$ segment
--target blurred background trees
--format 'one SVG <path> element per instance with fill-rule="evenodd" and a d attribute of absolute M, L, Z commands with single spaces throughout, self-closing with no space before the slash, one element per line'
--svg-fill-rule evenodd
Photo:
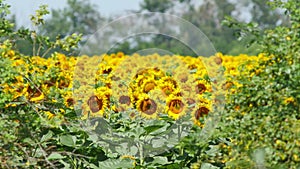
<path fill-rule="evenodd" d="M 280 10 L 272 10 L 268 4 L 268 0 L 244 0 L 240 1 L 234 0 L 205 0 L 201 1 L 191 0 L 180 0 L 176 1 L 166 0 L 159 1 L 143 0 L 140 4 L 140 10 L 131 12 L 160 12 L 175 15 L 183 18 L 190 22 L 200 29 L 210 40 L 218 52 L 226 54 L 236 55 L 242 53 L 253 55 L 258 53 L 259 47 L 256 43 L 249 48 L 248 45 L 251 40 L 244 40 L 235 38 L 240 31 L 228 28 L 228 26 L 222 24 L 223 19 L 228 16 L 243 22 L 253 22 L 258 24 L 262 30 L 284 24 L 288 24 L 288 18 L 285 17 Z M 83 34 L 82 40 L 80 45 L 84 44 L 90 36 L 105 24 L 113 20 L 113 16 L 107 17 L 102 17 L 96 6 L 88 1 L 78 0 L 68 0 L 66 8 L 60 9 L 52 9 L 50 18 L 46 20 L 45 24 L 38 28 L 39 33 L 48 35 L 52 39 L 56 39 L 58 34 L 61 39 L 73 33 L 79 33 Z M 195 56 L 194 52 L 181 42 L 173 38 L 164 35 L 146 34 L 133 36 L 118 42 L 107 52 L 114 53 L 120 51 L 130 54 L 148 48 L 157 48 L 171 52 L 175 54 Z M 112 30 L 103 36 L 106 37 L 95 37 L 99 40 L 106 41 L 112 40 L 117 33 L 118 35 L 118 30 Z M 22 52 L 26 54 L 31 54 L 32 47 L 28 47 L 27 43 L 20 41 L 19 44 Z M 93 47 L 97 49 L 97 41 Z M 73 51 L 74 54 L 80 51 Z M 155 26 L 155 21 L 152 22 Z"/>
<path fill-rule="evenodd" d="M 98 30 L 101 23 L 105 20 L 100 14 L 98 10 L 96 5 L 92 4 L 88 1 L 80 0 L 68 0 L 66 8 L 60 9 L 52 9 L 50 13 L 51 14 L 50 18 L 46 19 L 44 23 L 35 28 L 38 34 L 45 35 L 49 36 L 49 41 L 54 41 L 57 39 L 63 39 L 75 33 L 83 35 L 79 44 L 80 45 L 84 44 L 91 34 Z M 30 39 L 21 39 L 16 42 L 18 45 L 20 52 L 29 55 L 33 55 L 32 51 L 33 45 Z M 58 51 L 67 55 L 75 55 L 79 53 L 79 51 L 75 49 L 71 49 L 71 51 L 64 51 L 58 48 L 53 48 L 52 51 Z M 46 49 L 40 49 L 43 50 L 48 50 Z"/>
<path fill-rule="evenodd" d="M 156 1 L 144 0 L 140 5 L 140 10 L 135 12 L 161 12 L 173 14 L 183 18 L 192 23 L 200 29 L 212 42 L 217 51 L 222 53 L 236 55 L 241 53 L 252 54 L 254 55 L 258 53 L 258 45 L 247 46 L 249 42 L 241 39 L 237 39 L 236 37 L 238 30 L 231 29 L 223 24 L 222 23 L 226 16 L 232 17 L 242 22 L 253 22 L 258 24 L 262 30 L 269 28 L 275 27 L 275 26 L 288 23 L 288 18 L 285 17 L 280 10 L 272 10 L 268 4 L 268 0 L 252 0 L 246 1 L 224 0 L 205 0 L 197 4 L 196 1 L 190 0 L 171 1 L 167 0 L 161 1 Z M 183 44 L 169 37 L 161 35 L 154 35 L 151 40 L 147 42 L 142 40 L 142 38 L 136 38 L 137 44 L 134 48 L 130 48 L 127 41 L 120 45 L 115 49 L 122 51 L 128 51 L 137 50 L 142 47 L 147 47 L 149 48 L 154 47 L 168 50 L 176 54 L 187 55 L 193 55 L 193 53 Z"/>
<path fill-rule="evenodd" d="M 97 6 L 85 0 L 68 0 L 66 8 L 60 9 L 52 9 L 51 14 L 51 18 L 47 20 L 44 25 L 40 27 L 40 32 L 48 35 L 52 38 L 55 38 L 58 34 L 62 37 L 76 33 L 81 33 L 85 36 L 92 34 L 99 29 L 100 24 L 105 20 L 101 17 L 100 13 L 97 9 Z M 83 44 L 86 38 L 83 39 Z"/>

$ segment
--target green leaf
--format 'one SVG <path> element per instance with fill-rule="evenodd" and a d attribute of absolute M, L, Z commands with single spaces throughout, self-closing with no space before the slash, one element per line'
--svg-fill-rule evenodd
<path fill-rule="evenodd" d="M 154 126 L 150 126 L 144 127 L 144 131 L 145 130 L 147 134 L 149 134 L 163 127 L 165 125 L 152 125 Z"/>
<path fill-rule="evenodd" d="M 214 166 L 208 163 L 204 163 L 201 165 L 201 169 L 219 169 L 219 167 Z"/>
<path fill-rule="evenodd" d="M 36 143 L 30 138 L 26 138 L 22 141 L 25 143 L 31 144 L 32 145 Z"/>
<path fill-rule="evenodd" d="M 134 166 L 134 161 L 130 159 L 108 159 L 108 160 L 101 162 L 99 162 L 99 164 L 98 169 L 107 168 L 112 169 L 129 168 L 133 168 Z"/>
<path fill-rule="evenodd" d="M 51 137 L 52 139 L 53 133 L 50 129 L 50 131 L 48 131 L 48 133 L 42 136 L 41 141 L 42 142 L 43 142 L 50 139 Z"/>
<path fill-rule="evenodd" d="M 91 134 L 90 136 L 89 134 L 88 140 L 95 142 L 99 141 L 98 140 L 98 136 L 95 134 Z"/>
<path fill-rule="evenodd" d="M 210 148 L 207 152 L 206 150 L 207 155 L 212 156 L 212 157 L 216 156 L 219 151 L 219 150 L 217 145 L 210 145 L 209 148 Z"/>
<path fill-rule="evenodd" d="M 66 169 L 70 169 L 71 167 L 71 165 L 70 164 L 63 161 L 64 160 L 60 160 L 58 161 L 64 165 L 64 167 L 62 168 Z"/>
<path fill-rule="evenodd" d="M 54 152 L 50 154 L 47 158 L 49 160 L 53 160 L 66 158 L 60 154 L 56 152 Z"/>
<path fill-rule="evenodd" d="M 136 128 L 133 133 L 135 133 L 133 134 L 137 137 L 139 137 L 145 134 L 145 131 L 143 127 L 138 127 L 140 126 L 136 127 Z"/>
<path fill-rule="evenodd" d="M 75 136 L 67 135 L 62 135 L 64 136 L 60 136 L 60 143 L 66 146 L 73 147 L 75 146 L 76 141 L 76 137 Z"/>
<path fill-rule="evenodd" d="M 164 165 L 170 163 L 167 158 L 168 157 L 157 156 L 159 157 L 152 157 L 155 159 L 151 162 L 154 164 L 159 164 Z"/>

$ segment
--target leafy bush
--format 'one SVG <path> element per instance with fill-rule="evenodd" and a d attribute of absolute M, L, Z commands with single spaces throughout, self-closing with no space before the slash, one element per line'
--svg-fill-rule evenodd
<path fill-rule="evenodd" d="M 300 138 L 299 127 L 300 123 L 299 119 L 300 103 L 299 87 L 300 73 L 300 24 L 300 5 L 298 1 L 291 1 L 283 2 L 279 1 L 269 2 L 274 7 L 283 8 L 290 19 L 290 26 L 279 26 L 273 29 L 267 30 L 260 34 L 254 23 L 242 24 L 229 19 L 228 23 L 232 26 L 239 28 L 242 32 L 255 35 L 255 41 L 262 46 L 262 52 L 270 58 L 260 60 L 258 66 L 254 66 L 252 70 L 236 79 L 242 85 L 233 87 L 235 92 L 230 96 L 226 106 L 226 111 L 222 117 L 222 123 L 220 130 L 222 137 L 231 139 L 229 146 L 231 151 L 227 154 L 230 162 L 226 163 L 226 168 L 239 168 L 244 165 L 247 168 L 298 168 L 300 160 Z M 239 70 L 243 71 L 245 67 L 241 66 Z"/>

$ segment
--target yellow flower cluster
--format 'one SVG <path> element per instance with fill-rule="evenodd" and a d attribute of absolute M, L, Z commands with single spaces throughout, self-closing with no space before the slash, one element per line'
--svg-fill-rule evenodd
<path fill-rule="evenodd" d="M 207 58 L 202 57 L 178 56 L 160 56 L 156 54 L 145 56 L 134 54 L 130 56 L 119 53 L 115 54 L 89 57 L 88 56 L 70 57 L 57 53 L 47 59 L 36 56 L 30 57 L 20 57 L 11 52 L 8 54 L 13 67 L 19 72 L 19 76 L 14 77 L 11 84 L 1 84 L 2 91 L 12 96 L 10 103 L 6 104 L 6 107 L 16 106 L 14 102 L 24 96 L 27 101 L 35 103 L 48 101 L 48 95 L 55 95 L 56 91 L 63 98 L 65 106 L 82 110 L 81 114 L 83 118 L 103 116 L 110 112 L 128 112 L 132 118 L 140 115 L 146 118 L 158 118 L 164 114 L 174 119 L 178 119 L 183 116 L 188 115 L 193 119 L 194 123 L 201 126 L 201 122 L 209 112 L 213 112 L 213 105 L 218 101 L 214 95 L 221 90 L 227 91 L 234 85 L 239 85 L 234 79 L 234 77 L 243 75 L 244 72 L 253 67 L 262 56 L 257 57 L 244 55 L 234 56 L 229 56 L 218 53 L 214 56 Z M 243 72 L 238 67 L 246 62 L 246 68 Z M 57 102 L 52 96 L 51 102 Z M 48 116 L 52 116 L 49 111 Z"/>
<path fill-rule="evenodd" d="M 73 102 L 71 96 L 72 98 L 72 82 L 73 70 L 75 66 L 76 60 L 74 57 L 66 57 L 65 55 L 57 53 L 49 58 L 42 58 L 38 56 L 21 56 L 9 51 L 10 55 L 3 54 L 1 59 L 5 59 L 10 61 L 10 65 L 6 65 L 11 72 L 6 72 L 5 81 L 0 83 L 0 89 L 5 95 L 10 100 L 3 106 L 7 108 L 10 107 L 15 107 L 19 105 L 38 104 L 50 103 L 54 104 L 58 102 L 58 99 L 64 99 L 66 106 L 70 107 Z M 46 110 L 45 115 L 50 118 L 54 117 L 54 109 L 50 110 Z"/>
<path fill-rule="evenodd" d="M 145 56 L 141 56 L 137 54 L 129 56 L 122 53 L 115 54 L 89 57 L 83 56 L 78 58 L 74 74 L 74 82 L 79 86 L 74 88 L 74 93 L 73 97 L 76 103 L 82 103 L 77 106 L 82 110 L 83 118 L 102 116 L 109 110 L 115 112 L 128 112 L 132 118 L 138 115 L 147 118 L 159 118 L 160 115 L 165 114 L 174 119 L 177 119 L 185 115 L 189 115 L 197 125 L 204 125 L 201 122 L 208 113 L 212 112 L 213 106 L 216 102 L 214 95 L 219 90 L 227 91 L 234 85 L 240 85 L 234 81 L 234 77 L 242 75 L 246 71 L 251 68 L 251 64 L 256 64 L 258 57 L 245 55 L 233 56 L 222 55 L 221 52 L 209 58 L 200 57 L 196 58 L 188 56 L 160 56 L 156 54 Z M 242 71 L 237 68 L 242 64 L 247 62 L 246 70 Z M 218 72 L 224 79 L 213 79 L 209 77 L 217 77 Z M 220 73 L 219 69 L 224 69 L 225 71 Z"/>

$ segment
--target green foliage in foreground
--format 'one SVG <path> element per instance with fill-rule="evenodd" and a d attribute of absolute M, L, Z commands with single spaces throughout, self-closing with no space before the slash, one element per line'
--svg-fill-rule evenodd
<path fill-rule="evenodd" d="M 262 37 L 259 36 L 257 28 L 254 24 L 241 24 L 229 18 L 228 24 L 239 29 L 244 33 L 248 33 L 256 35 L 256 42 L 262 46 L 264 53 L 271 57 L 266 61 L 261 61 L 259 67 L 265 68 L 260 72 L 256 72 L 260 68 L 255 68 L 247 75 L 239 77 L 239 81 L 243 86 L 236 89 L 236 94 L 230 96 L 228 104 L 226 106 L 226 113 L 221 118 L 220 131 L 224 137 L 232 139 L 232 152 L 228 155 L 231 160 L 225 165 L 231 168 L 240 168 L 240 166 L 249 166 L 245 168 L 300 168 L 300 113 L 300 93 L 300 14 L 300 5 L 299 1 L 289 1 L 286 3 L 279 1 L 275 1 L 270 4 L 274 7 L 280 7 L 286 10 L 285 13 L 289 15 L 292 24 L 288 27 L 278 27 L 265 31 Z M 250 76 L 251 72 L 256 75 Z"/>

